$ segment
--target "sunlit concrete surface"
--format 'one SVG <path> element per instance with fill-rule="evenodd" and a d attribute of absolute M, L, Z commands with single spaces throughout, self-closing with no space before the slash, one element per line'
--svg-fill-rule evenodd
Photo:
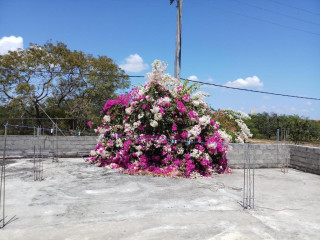
<path fill-rule="evenodd" d="M 212 178 L 190 179 L 178 179 L 144 176 L 134 176 L 126 175 L 87 164 L 81 158 L 65 159 L 56 164 L 47 159 L 44 163 L 44 181 L 33 181 L 33 164 L 31 160 L 21 159 L 9 160 L 6 169 L 6 215 L 8 219 L 16 215 L 17 219 L 0 230 L 0 239 L 21 240 L 66 239 L 70 240 L 91 239 L 276 239 L 320 239 L 320 176 L 291 169 L 285 174 L 278 169 L 255 169 L 255 202 L 256 206 L 254 210 L 244 210 L 239 203 L 242 199 L 243 177 L 243 170 L 235 169 L 233 174 L 225 175 L 216 175 Z"/>

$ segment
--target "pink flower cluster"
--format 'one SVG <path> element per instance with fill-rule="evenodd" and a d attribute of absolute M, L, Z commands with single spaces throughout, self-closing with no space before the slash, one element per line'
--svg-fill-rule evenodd
<path fill-rule="evenodd" d="M 150 174 L 156 176 L 188 177 L 211 176 L 213 172 L 222 173 L 230 172 L 226 155 L 228 148 L 228 143 L 218 131 L 218 126 L 211 117 L 211 109 L 204 103 L 195 103 L 189 92 L 180 85 L 169 88 L 164 85 L 163 81 L 154 79 L 161 77 L 159 74 L 152 77 L 142 89 L 133 89 L 129 94 L 120 96 L 115 100 L 108 100 L 102 111 L 101 124 L 96 130 L 99 135 L 98 142 L 87 161 L 103 167 L 114 169 L 130 174 Z"/>

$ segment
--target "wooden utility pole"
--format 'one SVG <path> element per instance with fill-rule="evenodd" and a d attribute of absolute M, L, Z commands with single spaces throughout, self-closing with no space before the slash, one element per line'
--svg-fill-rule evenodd
<path fill-rule="evenodd" d="M 181 35 L 182 17 L 182 1 L 184 0 L 176 0 L 177 2 L 177 22 L 176 35 L 176 39 L 175 58 L 175 68 L 174 77 L 179 80 L 181 76 Z"/>

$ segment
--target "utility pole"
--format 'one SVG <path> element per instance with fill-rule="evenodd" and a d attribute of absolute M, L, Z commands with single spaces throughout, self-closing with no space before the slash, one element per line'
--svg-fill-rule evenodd
<path fill-rule="evenodd" d="M 181 39 L 182 13 L 182 1 L 184 0 L 176 0 L 177 2 L 177 22 L 176 35 L 176 39 L 175 58 L 175 68 L 174 77 L 179 80 L 180 80 L 181 74 Z"/>

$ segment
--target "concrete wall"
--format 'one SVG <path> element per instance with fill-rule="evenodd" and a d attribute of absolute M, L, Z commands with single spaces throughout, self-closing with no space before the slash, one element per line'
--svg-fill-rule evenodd
<path fill-rule="evenodd" d="M 265 144 L 249 144 L 249 148 L 247 144 L 230 144 L 231 148 L 228 152 L 227 155 L 229 162 L 230 168 L 243 168 L 244 162 L 245 157 L 249 158 L 250 162 L 254 162 L 256 168 L 277 168 L 282 166 L 283 162 L 288 161 L 290 157 L 290 150 L 289 145 Z"/>
<path fill-rule="evenodd" d="M 7 137 L 7 142 L 6 155 L 9 157 L 24 157 L 33 156 L 34 146 L 39 142 L 41 146 L 41 152 L 48 155 L 52 153 L 56 147 L 57 140 L 58 138 L 58 150 L 59 156 L 64 157 L 72 157 L 79 156 L 88 155 L 91 150 L 95 148 L 97 136 L 57 136 L 59 137 L 51 136 L 40 136 L 39 138 L 31 136 L 11 135 Z M 1 156 L 3 155 L 4 143 L 4 136 L 0 136 L 0 152 Z M 39 149 L 35 150 L 39 152 Z"/>
<path fill-rule="evenodd" d="M 248 154 L 250 161 L 254 161 L 256 168 L 277 168 L 282 166 L 285 161 L 292 167 L 305 171 L 320 174 L 320 148 L 309 147 L 293 145 L 261 144 L 250 144 Z M 34 145 L 38 140 L 41 144 L 42 153 L 43 152 L 48 155 L 52 155 L 51 153 L 56 146 L 56 137 L 48 136 L 40 136 L 39 139 L 31 136 L 15 136 L 11 135 L 7 137 L 7 152 L 6 156 L 11 157 L 28 157 L 33 156 Z M 59 157 L 76 157 L 88 155 L 91 150 L 95 148 L 97 136 L 68 136 L 64 137 L 58 137 Z M 227 155 L 229 162 L 230 168 L 243 168 L 244 160 L 248 145 L 240 144 L 230 144 L 231 147 Z M 4 140 L 4 136 L 0 136 L 0 156 L 3 156 Z"/>
<path fill-rule="evenodd" d="M 320 148 L 313 147 L 297 146 L 291 146 L 290 157 L 290 166 L 297 169 L 304 171 L 313 173 L 320 174 Z"/>

